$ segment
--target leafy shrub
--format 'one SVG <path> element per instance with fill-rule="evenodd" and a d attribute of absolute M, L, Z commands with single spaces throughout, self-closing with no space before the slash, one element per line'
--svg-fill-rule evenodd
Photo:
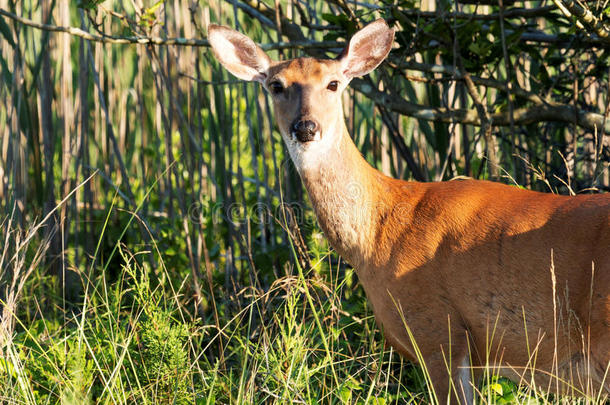
<path fill-rule="evenodd" d="M 184 323 L 173 322 L 170 313 L 157 308 L 150 313 L 140 324 L 136 333 L 136 340 L 130 349 L 131 355 L 135 363 L 136 374 L 140 385 L 146 396 L 153 403 L 189 404 L 193 402 L 191 396 L 188 383 L 189 357 L 185 346 L 190 332 Z"/>

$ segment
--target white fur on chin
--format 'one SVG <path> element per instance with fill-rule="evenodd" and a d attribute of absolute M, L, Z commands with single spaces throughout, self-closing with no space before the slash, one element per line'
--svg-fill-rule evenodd
<path fill-rule="evenodd" d="M 342 135 L 342 131 L 337 131 L 337 125 L 335 124 L 325 130 L 323 135 L 319 130 L 314 134 L 314 138 L 310 141 L 305 143 L 298 141 L 295 134 L 291 132 L 290 135 L 285 137 L 288 150 L 295 166 L 301 175 L 310 170 L 317 170 L 323 162 L 332 157 L 331 151 L 336 148 Z"/>

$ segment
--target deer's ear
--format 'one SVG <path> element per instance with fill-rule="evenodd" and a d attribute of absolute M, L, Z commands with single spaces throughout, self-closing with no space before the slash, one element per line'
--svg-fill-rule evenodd
<path fill-rule="evenodd" d="M 271 60 L 260 47 L 255 44 L 250 38 L 230 28 L 214 24 L 210 24 L 208 28 L 208 40 L 217 59 L 227 70 L 237 77 L 243 80 L 263 82 L 267 75 L 267 71 L 271 63 Z"/>
<path fill-rule="evenodd" d="M 372 71 L 386 58 L 390 51 L 394 40 L 394 30 L 390 28 L 383 19 L 378 19 L 357 32 L 351 39 L 348 45 L 339 57 L 343 70 L 344 75 L 349 79 L 362 76 Z"/>

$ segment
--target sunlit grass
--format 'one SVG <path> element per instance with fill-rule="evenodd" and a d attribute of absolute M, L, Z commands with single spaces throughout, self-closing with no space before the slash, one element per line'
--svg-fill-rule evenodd
<path fill-rule="evenodd" d="M 436 403 L 437 399 L 424 368 L 407 363 L 384 342 L 383 334 L 377 329 L 360 288 L 354 284 L 354 272 L 334 262 L 325 244 L 310 245 L 310 254 L 319 258 L 310 269 L 295 267 L 296 261 L 286 262 L 286 273 L 267 288 L 248 286 L 217 303 L 220 331 L 216 326 L 211 304 L 202 318 L 194 317 L 187 279 L 173 280 L 166 267 L 162 252 L 156 252 L 159 269 L 153 269 L 139 257 L 148 254 L 117 242 L 115 254 L 120 258 L 121 267 L 113 280 L 107 279 L 104 261 L 96 261 L 89 273 L 93 275 L 85 284 L 82 301 L 67 308 L 61 297 L 53 298 L 54 310 L 21 307 L 22 303 L 37 303 L 36 297 L 24 297 L 44 283 L 39 273 L 28 269 L 38 264 L 43 252 L 41 241 L 34 237 L 11 258 L 4 257 L 1 265 L 20 275 L 20 288 L 13 286 L 12 302 L 3 302 L 2 362 L 0 366 L 0 388 L 3 404 L 61 404 L 110 403 L 114 404 L 308 403 L 382 404 L 391 403 Z M 545 394 L 532 388 L 532 381 L 511 382 L 489 366 L 481 384 L 476 389 L 480 403 L 491 404 L 604 403 L 603 398 L 573 399 Z M 18 232 L 6 226 L 2 237 L 10 245 L 18 244 Z"/>

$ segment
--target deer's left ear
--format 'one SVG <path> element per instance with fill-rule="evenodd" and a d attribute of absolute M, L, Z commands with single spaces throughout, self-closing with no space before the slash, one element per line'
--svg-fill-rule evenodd
<path fill-rule="evenodd" d="M 360 77 L 372 71 L 386 58 L 390 51 L 394 40 L 394 29 L 391 29 L 383 19 L 378 19 L 357 32 L 351 39 L 348 45 L 339 57 L 343 70 L 343 74 L 350 80 L 354 77 Z"/>

